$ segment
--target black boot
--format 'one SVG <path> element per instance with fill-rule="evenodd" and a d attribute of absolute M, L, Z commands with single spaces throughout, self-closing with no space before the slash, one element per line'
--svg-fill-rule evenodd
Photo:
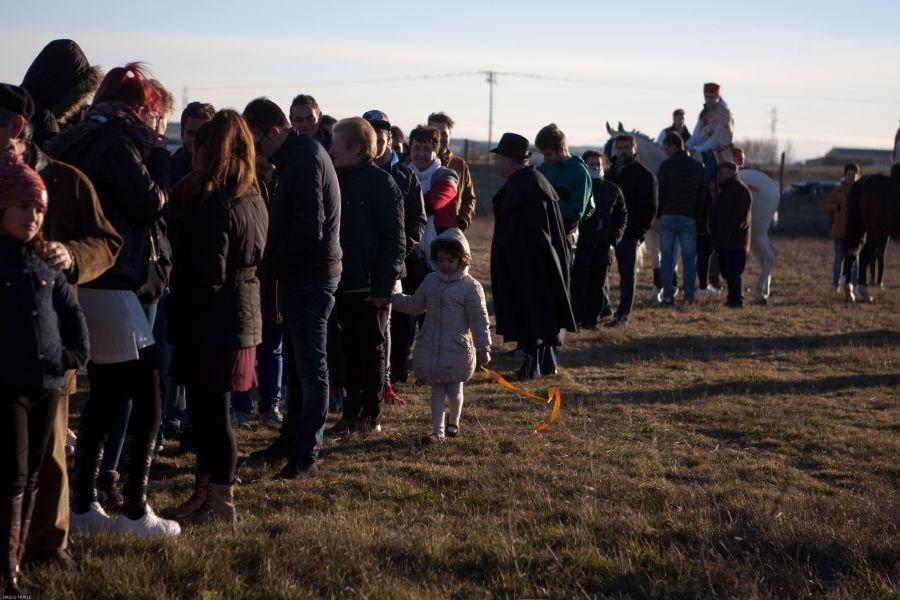
<path fill-rule="evenodd" d="M 661 272 L 661 268 L 653 268 L 653 284 L 656 289 L 662 289 Z"/>
<path fill-rule="evenodd" d="M 252 452 L 249 456 L 250 460 L 268 463 L 275 462 L 288 458 L 290 450 L 290 443 L 286 434 L 282 432 L 273 441 L 269 446 L 263 449 Z"/>
<path fill-rule="evenodd" d="M 25 495 L 20 494 L 13 497 L 0 497 L 0 536 L 7 541 L 7 548 L 0 569 L 0 591 L 5 594 L 18 596 L 21 592 L 21 584 L 19 568 L 21 529 L 23 503 Z"/>

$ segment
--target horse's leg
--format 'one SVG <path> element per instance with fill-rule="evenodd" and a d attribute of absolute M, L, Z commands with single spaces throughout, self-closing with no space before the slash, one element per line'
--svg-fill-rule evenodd
<path fill-rule="evenodd" d="M 858 288 L 861 297 L 864 301 L 873 302 L 874 298 L 871 294 L 868 288 L 868 284 L 871 277 L 868 271 L 874 260 L 881 241 L 877 235 L 868 235 L 865 243 L 859 254 L 859 284 Z"/>
<path fill-rule="evenodd" d="M 755 301 L 763 304 L 767 303 L 770 292 L 771 273 L 774 266 L 777 253 L 768 235 L 768 230 L 763 230 L 752 237 L 752 241 L 753 251 L 757 254 L 761 269 L 756 288 Z"/>
<path fill-rule="evenodd" d="M 845 297 L 845 302 L 855 302 L 854 282 L 852 276 L 853 270 L 857 262 L 857 255 L 859 252 L 859 247 L 852 247 L 845 238 L 844 243 L 844 257 L 841 275 L 844 281 Z"/>

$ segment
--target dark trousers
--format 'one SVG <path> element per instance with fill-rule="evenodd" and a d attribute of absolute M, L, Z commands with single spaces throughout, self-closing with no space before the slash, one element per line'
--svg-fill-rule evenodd
<path fill-rule="evenodd" d="M 616 247 L 615 253 L 620 279 L 620 294 L 619 305 L 616 312 L 616 318 L 623 321 L 628 319 L 633 306 L 636 288 L 636 268 L 637 250 L 640 244 L 640 240 L 634 237 L 625 235 Z"/>
<path fill-rule="evenodd" d="M 55 418 L 59 394 L 58 390 L 43 390 L 32 394 L 11 394 L 4 391 L 0 396 L 0 483 L 3 497 L 12 497 L 36 489 L 39 470 L 45 454 Z"/>
<path fill-rule="evenodd" d="M 286 417 L 281 431 L 290 443 L 290 458 L 302 466 L 316 462 L 323 439 L 324 426 L 327 418 L 329 397 L 329 321 L 335 305 L 335 292 L 338 282 L 337 278 L 320 283 L 290 286 L 283 285 L 280 289 L 285 336 L 289 349 L 285 361 L 289 391 Z"/>
<path fill-rule="evenodd" d="M 345 371 L 347 396 L 344 404 L 343 421 L 355 421 L 365 420 L 372 425 L 379 425 L 381 420 L 382 391 L 385 375 L 385 335 L 390 307 L 378 308 L 366 299 L 369 293 L 362 293 L 342 293 L 337 295 L 336 310 L 337 321 L 341 329 L 340 334 L 345 357 Z"/>
<path fill-rule="evenodd" d="M 577 324 L 591 328 L 596 326 L 599 317 L 611 314 L 609 295 L 608 275 L 612 259 L 613 249 L 608 246 L 578 248 L 575 256 L 572 275 L 572 305 Z"/>
<path fill-rule="evenodd" d="M 100 450 L 113 424 L 113 420 L 121 404 L 131 397 L 132 410 L 127 429 L 121 468 L 126 515 L 134 520 L 146 513 L 146 492 L 149 470 L 161 417 L 161 402 L 155 348 L 151 346 L 140 351 L 138 360 L 121 363 L 99 365 L 92 362 L 87 365 L 91 393 L 80 418 L 72 479 L 72 510 L 82 515 L 96 499 L 95 481 L 100 461 Z"/>
<path fill-rule="evenodd" d="M 746 264 L 747 255 L 745 251 L 727 251 L 717 250 L 722 277 L 726 280 L 728 287 L 728 292 L 727 303 L 731 306 L 742 306 L 744 301 L 743 292 L 743 281 L 742 277 Z"/>
<path fill-rule="evenodd" d="M 422 321 L 415 316 L 392 311 L 390 322 L 391 349 L 390 353 L 391 381 L 405 381 L 407 377 L 410 354 L 415 337 L 416 324 Z M 403 294 L 412 295 L 417 290 L 423 279 L 410 274 L 401 280 Z M 407 270 L 410 271 L 410 260 L 407 259 Z"/>
<path fill-rule="evenodd" d="M 697 236 L 697 249 L 696 268 L 698 277 L 699 289 L 701 290 L 706 288 L 710 285 L 716 288 L 720 287 L 718 258 L 713 247 L 711 235 L 707 234 Z"/>
<path fill-rule="evenodd" d="M 211 483 L 219 485 L 228 485 L 234 483 L 237 457 L 237 449 L 235 437 L 230 418 L 230 391 L 218 392 L 198 389 L 188 386 L 186 390 L 187 409 L 193 426 L 198 474 L 209 474 Z"/>
<path fill-rule="evenodd" d="M 544 375 L 551 375 L 555 373 L 558 367 L 558 363 L 554 346 L 533 341 L 521 344 L 526 356 L 517 374 L 520 379 L 525 379 L 538 378 Z"/>

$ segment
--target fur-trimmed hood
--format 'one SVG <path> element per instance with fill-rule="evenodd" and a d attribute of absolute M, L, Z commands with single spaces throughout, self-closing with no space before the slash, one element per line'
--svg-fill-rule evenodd
<path fill-rule="evenodd" d="M 97 66 L 92 66 L 78 44 L 74 40 L 60 39 L 48 43 L 34 60 L 26 73 L 21 86 L 28 90 L 37 104 L 49 111 L 60 125 L 64 125 L 84 104 L 98 88 L 102 78 L 102 70 Z"/>

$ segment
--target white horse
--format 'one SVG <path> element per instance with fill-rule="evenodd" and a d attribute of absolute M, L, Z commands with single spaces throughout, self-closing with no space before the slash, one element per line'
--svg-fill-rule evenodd
<path fill-rule="evenodd" d="M 778 253 L 769 237 L 768 230 L 772 225 L 777 224 L 780 193 L 778 184 L 763 172 L 756 169 L 740 169 L 739 178 L 750 188 L 752 195 L 751 222 L 751 250 L 757 257 L 760 263 L 761 271 L 756 287 L 756 302 L 767 304 L 771 286 L 771 275 Z M 613 130 L 607 122 L 607 131 L 612 136 L 611 141 L 618 135 L 628 133 L 636 139 L 641 162 L 656 175 L 660 165 L 667 157 L 663 148 L 647 135 L 635 130 L 627 133 L 620 122 L 617 131 Z M 659 249 L 658 232 L 652 229 L 648 234 L 648 246 Z"/>

